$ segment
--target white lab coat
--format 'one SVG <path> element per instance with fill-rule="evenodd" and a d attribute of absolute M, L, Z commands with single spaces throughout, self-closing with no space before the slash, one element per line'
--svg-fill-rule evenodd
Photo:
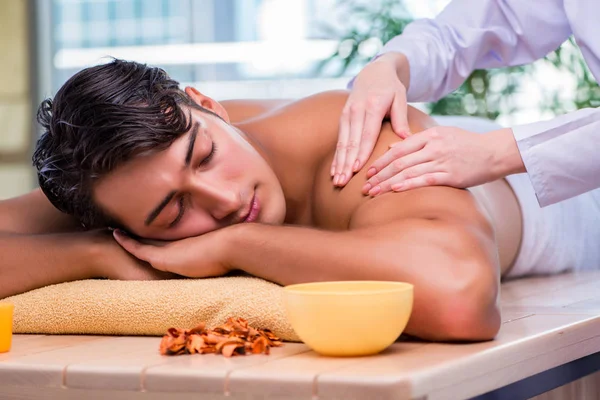
<path fill-rule="evenodd" d="M 600 0 L 454 0 L 434 19 L 418 20 L 407 26 L 403 34 L 390 40 L 379 54 L 393 51 L 405 54 L 410 62 L 410 80 L 407 101 L 434 101 L 459 87 L 473 70 L 525 64 L 543 57 L 554 50 L 572 34 L 581 50 L 589 68 L 598 82 L 600 75 Z M 514 127 L 514 135 L 540 205 L 545 206 L 600 187 L 600 109 L 585 109 L 558 117 L 553 120 Z"/>

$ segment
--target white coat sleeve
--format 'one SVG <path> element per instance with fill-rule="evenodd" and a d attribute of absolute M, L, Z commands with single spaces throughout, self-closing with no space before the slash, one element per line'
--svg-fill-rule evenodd
<path fill-rule="evenodd" d="M 390 52 L 400 52 L 406 55 L 410 66 L 410 82 L 407 96 L 409 102 L 435 101 L 459 87 L 474 69 L 482 69 L 525 64 L 542 57 L 554 50 L 571 35 L 571 29 L 564 9 L 563 0 L 454 0 L 434 19 L 423 19 L 414 21 L 406 27 L 403 33 L 386 43 L 379 54 Z"/>
<path fill-rule="evenodd" d="M 600 109 L 589 108 L 563 115 L 552 120 L 514 127 L 513 131 L 523 161 L 541 207 L 555 203 L 600 187 Z"/>

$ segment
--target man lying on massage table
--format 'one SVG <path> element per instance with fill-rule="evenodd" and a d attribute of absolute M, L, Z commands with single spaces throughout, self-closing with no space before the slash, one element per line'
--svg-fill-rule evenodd
<path fill-rule="evenodd" d="M 433 186 L 400 193 L 389 193 L 371 198 L 362 194 L 366 170 L 361 170 L 342 191 L 333 186 L 329 170 L 336 145 L 339 118 L 348 93 L 327 92 L 294 102 L 267 113 L 232 125 L 225 107 L 191 88 L 181 91 L 163 70 L 120 60 L 78 72 L 60 89 L 53 101 L 45 100 L 37 115 L 45 130 L 33 155 L 43 193 L 38 191 L 0 203 L 0 249 L 2 256 L 0 298 L 53 283 L 95 277 L 119 279 L 156 279 L 174 277 L 171 273 L 192 277 L 212 277 L 239 270 L 282 284 L 324 280 L 398 280 L 415 284 L 414 310 L 406 332 L 430 340 L 483 340 L 493 338 L 501 326 L 498 305 L 500 275 L 519 267 L 521 258 L 538 266 L 527 230 L 522 236 L 522 219 L 518 199 L 505 179 L 468 190 Z M 386 151 L 398 139 L 385 123 L 371 161 Z M 412 108 L 408 115 L 413 133 L 434 125 L 431 118 Z M 558 268 L 576 267 L 578 253 L 549 261 Z M 138 258 L 150 263 L 156 271 L 121 249 L 105 228 L 117 228 L 131 235 L 114 234 L 121 246 Z M 130 236 L 171 242 L 142 244 Z M 229 107 L 236 112 L 252 112 L 233 103 Z M 55 211 L 49 202 L 68 215 Z"/>

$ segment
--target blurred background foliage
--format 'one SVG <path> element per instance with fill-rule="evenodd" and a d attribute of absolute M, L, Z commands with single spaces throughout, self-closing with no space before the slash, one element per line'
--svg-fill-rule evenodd
<path fill-rule="evenodd" d="M 544 116 L 554 116 L 585 107 L 598 107 L 600 103 L 600 89 L 583 59 L 579 50 L 572 37 L 555 51 L 549 54 L 545 58 L 528 65 L 485 70 L 475 70 L 456 91 L 437 101 L 424 105 L 431 115 L 462 115 L 482 117 L 495 120 L 502 116 L 509 116 L 525 106 Z M 353 15 L 345 21 L 353 21 L 352 25 L 342 24 L 343 30 L 324 27 L 327 34 L 340 39 L 337 51 L 319 65 L 318 69 L 320 73 L 334 65 L 337 70 L 334 74 L 342 75 L 348 70 L 358 70 L 368 62 L 381 45 L 401 33 L 408 24 L 413 20 L 401 0 L 384 0 L 372 3 L 350 0 L 339 0 L 338 5 L 342 15 Z M 532 83 L 538 95 L 534 96 L 534 105 L 527 99 L 525 105 L 517 98 L 525 89 L 532 90 Z M 544 82 L 546 76 L 558 76 L 561 82 Z"/>

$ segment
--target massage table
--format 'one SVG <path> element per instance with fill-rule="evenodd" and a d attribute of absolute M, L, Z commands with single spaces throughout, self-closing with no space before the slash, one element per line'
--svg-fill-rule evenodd
<path fill-rule="evenodd" d="M 0 399 L 174 399 L 296 399 L 315 400 L 338 399 L 510 399 L 529 398 L 539 395 L 539 399 L 600 399 L 600 300 L 600 273 L 592 272 L 513 280 L 502 284 L 502 327 L 495 340 L 481 343 L 453 344 L 432 343 L 402 338 L 377 356 L 350 358 L 330 358 L 317 355 L 302 343 L 286 343 L 283 347 L 271 349 L 271 354 L 226 358 L 214 355 L 162 356 L 158 353 L 160 337 L 90 335 L 14 335 L 12 351 L 0 355 Z"/>

